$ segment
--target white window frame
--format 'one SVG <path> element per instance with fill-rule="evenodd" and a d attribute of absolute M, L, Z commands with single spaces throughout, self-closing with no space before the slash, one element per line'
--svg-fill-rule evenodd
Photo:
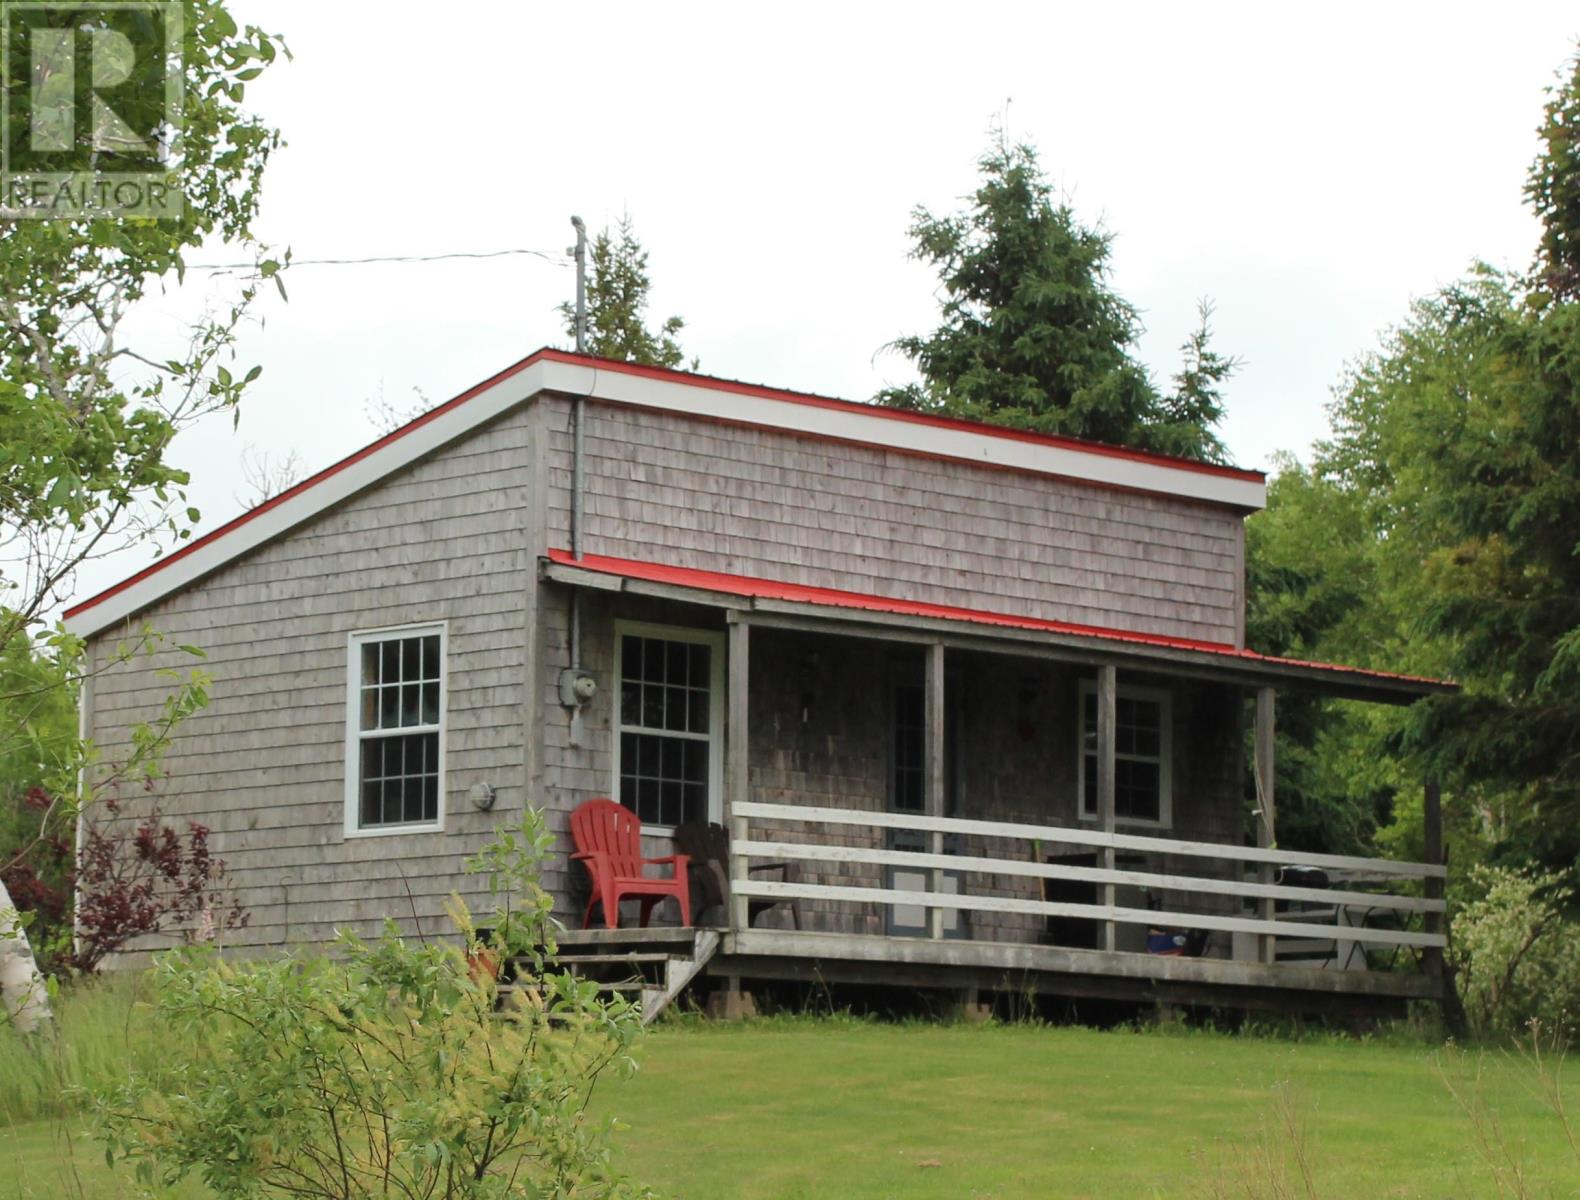
<path fill-rule="evenodd" d="M 1116 824 L 1142 828 L 1172 829 L 1172 782 L 1173 764 L 1172 741 L 1172 693 L 1161 688 L 1120 686 L 1117 690 L 1116 699 L 1142 700 L 1158 704 L 1160 717 L 1160 744 L 1158 757 L 1116 753 L 1116 760 L 1155 761 L 1159 764 L 1159 819 L 1155 820 L 1116 814 Z M 1081 821 L 1094 822 L 1098 819 L 1096 811 L 1089 811 L 1086 806 L 1086 760 L 1084 718 L 1087 698 L 1097 696 L 1097 682 L 1092 680 L 1081 680 L 1076 714 L 1077 810 Z"/>
<path fill-rule="evenodd" d="M 354 631 L 347 636 L 346 728 L 344 834 L 347 838 L 388 836 L 443 831 L 446 814 L 446 764 L 447 714 L 450 685 L 448 658 L 448 630 L 446 620 Z M 436 819 L 431 822 L 391 824 L 366 827 L 360 826 L 361 745 L 364 737 L 360 709 L 362 647 L 366 644 L 435 634 L 439 636 L 440 676 L 440 697 L 438 724 L 405 728 L 402 733 L 438 733 L 438 770 Z"/>
<path fill-rule="evenodd" d="M 621 718 L 621 696 L 623 685 L 623 642 L 627 635 L 704 645 L 710 647 L 709 709 L 709 729 L 706 737 L 709 747 L 708 795 L 706 821 L 722 821 L 724 735 L 726 638 L 724 632 L 635 621 L 617 620 L 614 624 L 612 675 L 613 685 L 610 690 L 611 770 L 610 796 L 618 803 L 621 796 L 621 743 L 626 727 Z M 663 837 L 673 836 L 674 826 L 644 824 L 642 834 Z M 683 737 L 696 736 L 633 726 L 632 731 Z"/>

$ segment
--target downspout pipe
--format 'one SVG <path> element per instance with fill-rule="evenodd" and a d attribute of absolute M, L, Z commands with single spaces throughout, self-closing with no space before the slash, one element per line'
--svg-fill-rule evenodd
<path fill-rule="evenodd" d="M 573 560 L 579 561 L 583 555 L 585 434 L 584 429 L 584 398 L 579 395 L 573 401 L 571 413 L 573 450 L 570 523 L 570 549 Z M 578 354 L 586 353 L 586 252 L 587 242 L 585 224 L 579 216 L 572 216 L 571 222 L 576 233 L 574 252 L 576 274 L 575 349 Z M 573 669 L 579 668 L 581 660 L 581 602 L 579 590 L 573 590 L 569 620 L 569 666 Z"/>

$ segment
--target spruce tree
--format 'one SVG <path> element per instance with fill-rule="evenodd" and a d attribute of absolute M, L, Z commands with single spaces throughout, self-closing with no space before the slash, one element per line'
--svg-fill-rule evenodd
<path fill-rule="evenodd" d="M 591 355 L 641 364 L 673 368 L 683 365 L 685 357 L 676 337 L 685 324 L 680 316 L 670 316 L 654 332 L 647 327 L 645 316 L 650 286 L 647 253 L 636 237 L 631 217 L 624 215 L 613 234 L 607 227 L 592 240 L 587 291 L 587 350 Z M 565 303 L 560 306 L 568 334 L 575 337 L 575 307 Z M 696 369 L 697 360 L 693 359 L 689 368 Z"/>
<path fill-rule="evenodd" d="M 922 383 L 881 392 L 876 399 L 889 405 L 1112 443 L 1222 460 L 1225 452 L 1212 429 L 1222 411 L 1218 388 L 1236 364 L 1209 351 L 1205 322 L 1188 347 L 1181 391 L 1165 402 L 1133 354 L 1142 327 L 1136 309 L 1113 289 L 1109 275 L 1112 235 L 1081 223 L 1068 203 L 1056 202 L 1030 145 L 1010 145 L 1001 138 L 979 161 L 981 179 L 966 211 L 944 217 L 918 207 L 910 228 L 914 257 L 936 268 L 942 289 L 942 322 L 930 335 L 901 337 L 890 345 L 917 364 Z"/>

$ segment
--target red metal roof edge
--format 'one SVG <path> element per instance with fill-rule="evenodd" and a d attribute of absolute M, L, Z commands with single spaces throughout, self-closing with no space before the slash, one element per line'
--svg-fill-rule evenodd
<path fill-rule="evenodd" d="M 998 437 L 1008 440 L 1068 448 L 1091 453 L 1253 481 L 1265 481 L 1265 473 L 1053 435 L 1038 434 L 968 421 L 912 412 L 657 367 L 651 367 L 544 347 L 277 495 L 148 565 L 125 579 L 65 609 L 66 618 L 75 617 L 219 539 L 457 407 L 478 394 L 541 361 L 591 365 L 611 372 L 690 383 L 730 392 Z"/>
<path fill-rule="evenodd" d="M 1149 645 L 1207 653 L 1253 664 L 1281 665 L 1347 673 L 1376 679 L 1436 686 L 1454 686 L 1442 680 L 1365 668 L 1265 655 L 1229 643 L 1143 633 L 1028 616 L 1020 616 L 767 580 L 754 577 L 598 555 L 584 555 L 577 560 L 568 550 L 549 549 L 550 561 L 603 574 L 617 575 L 713 592 L 851 609 L 961 621 L 971 623 L 1088 636 L 1134 644 Z"/>
<path fill-rule="evenodd" d="M 1139 450 L 1070 436 L 1038 433 L 964 419 L 941 416 L 733 380 L 719 377 L 544 348 L 532 357 L 572 364 L 587 363 L 622 374 L 701 385 L 717 390 L 852 413 L 1023 442 L 1065 448 L 1088 453 L 1255 482 L 1265 482 L 1265 471 L 1222 465 L 1159 452 Z"/>

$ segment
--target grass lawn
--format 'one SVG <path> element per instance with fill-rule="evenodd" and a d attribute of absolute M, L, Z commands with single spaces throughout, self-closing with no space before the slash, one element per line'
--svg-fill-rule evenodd
<path fill-rule="evenodd" d="M 1500 1195 L 1474 1145 L 1476 1131 L 1445 1088 L 1430 1048 L 1326 1039 L 1307 1043 L 1214 1035 L 1175 1035 L 1022 1027 L 788 1025 L 658 1030 L 647 1040 L 641 1074 L 599 1098 L 630 1126 L 620 1139 L 622 1161 L 640 1178 L 690 1200 L 813 1197 L 1187 1197 L 1215 1195 L 1213 1177 L 1235 1181 L 1246 1169 L 1266 1181 L 1255 1161 L 1286 1092 L 1303 1126 L 1321 1197 L 1471 1197 Z M 1499 1055 L 1488 1059 L 1481 1089 L 1514 1152 L 1528 1162 L 1533 1195 L 1580 1195 L 1580 1170 L 1558 1124 L 1530 1091 L 1517 1064 Z M 1577 1068 L 1564 1074 L 1571 1087 L 1580 1082 Z"/>
<path fill-rule="evenodd" d="M 1443 1085 L 1432 1049 L 1400 1044 L 1019 1027 L 887 1026 L 846 1022 L 778 1021 L 732 1026 L 662 1025 L 645 1040 L 638 1077 L 599 1092 L 600 1111 L 618 1113 L 628 1127 L 617 1139 L 621 1163 L 664 1193 L 693 1200 L 812 1197 L 1273 1197 L 1265 1155 L 1284 1155 L 1288 1139 L 1277 1129 L 1281 1095 L 1288 1095 L 1309 1147 L 1318 1196 L 1467 1198 L 1500 1195 L 1476 1145 L 1476 1131 Z M 106 1170 L 99 1149 L 87 1138 L 63 1139 L 81 1120 L 67 1116 L 0 1127 L 0 1197 L 115 1199 L 128 1194 Z M 1580 1171 L 1559 1126 L 1533 1094 L 1521 1066 L 1505 1056 L 1490 1055 L 1480 1090 L 1532 1185 L 1519 1195 L 1566 1197 L 1580 1194 Z M 1580 1085 L 1578 1068 L 1564 1072 L 1570 1087 Z M 1248 1190 L 1239 1180 L 1246 1173 L 1262 1185 Z M 1449 1070 L 1474 1070 L 1468 1057 Z"/>

